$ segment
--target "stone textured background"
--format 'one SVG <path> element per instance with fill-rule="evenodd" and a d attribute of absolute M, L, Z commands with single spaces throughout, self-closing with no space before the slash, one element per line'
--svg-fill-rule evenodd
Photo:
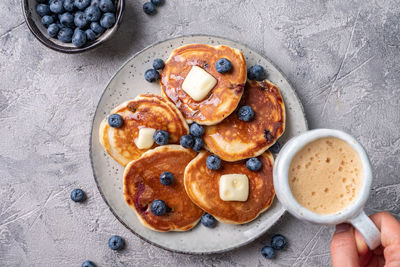
<path fill-rule="evenodd" d="M 386 209 L 400 216 L 399 160 L 400 156 L 400 1 L 307 1 L 186 0 L 178 1 L 167 0 L 156 16 L 150 17 L 141 12 L 143 1 L 128 0 L 123 24 L 114 38 L 99 48 L 81 55 L 67 55 L 54 52 L 41 45 L 29 31 L 24 22 L 19 0 L 0 1 L 0 266 L 78 266 L 87 258 L 101 266 L 324 266 L 330 264 L 329 245 L 333 228 L 306 224 L 287 215 L 263 237 L 244 248 L 221 255 L 197 256 L 174 254 L 145 243 L 124 228 L 113 216 L 100 196 L 93 179 L 89 158 L 89 141 L 90 125 L 95 108 L 104 87 L 116 70 L 133 54 L 151 43 L 175 36 L 194 33 L 211 34 L 230 38 L 246 44 L 272 59 L 286 74 L 296 89 L 304 105 L 311 128 L 328 127 L 342 129 L 356 136 L 366 148 L 371 157 L 375 173 L 372 193 L 366 209 L 370 213 Z M 267 261 L 258 253 L 274 233 L 283 233 L 289 238 L 289 247 L 273 261 Z M 120 234 L 127 240 L 127 249 L 119 253 L 108 250 L 107 241 L 111 234 Z M 83 204 L 72 203 L 68 196 L 74 187 L 82 187 L 88 193 L 88 201 Z"/>

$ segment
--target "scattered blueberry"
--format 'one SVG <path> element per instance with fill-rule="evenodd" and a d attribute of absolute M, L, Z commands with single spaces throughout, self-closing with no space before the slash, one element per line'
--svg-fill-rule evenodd
<path fill-rule="evenodd" d="M 165 185 L 166 186 L 172 184 L 174 177 L 172 173 L 170 172 L 163 172 L 160 176 L 160 180 L 161 184 Z"/>
<path fill-rule="evenodd" d="M 257 171 L 261 169 L 262 165 L 261 161 L 257 158 L 253 157 L 255 158 L 250 158 L 246 161 L 246 165 L 247 169 L 251 170 L 252 171 Z"/>
<path fill-rule="evenodd" d="M 100 5 L 100 0 L 91 0 L 91 4 L 89 5 L 99 7 Z"/>
<path fill-rule="evenodd" d="M 103 28 L 107 28 L 107 29 L 112 27 L 115 23 L 116 19 L 115 20 L 115 15 L 112 13 L 104 13 L 100 20 L 100 24 Z"/>
<path fill-rule="evenodd" d="M 159 70 L 164 68 L 165 64 L 163 60 L 158 58 L 154 60 L 153 63 L 153 67 L 155 70 Z"/>
<path fill-rule="evenodd" d="M 155 14 L 156 10 L 154 4 L 150 2 L 147 2 L 143 4 L 143 10 L 146 14 L 151 15 Z"/>
<path fill-rule="evenodd" d="M 42 25 L 47 28 L 51 25 L 49 24 L 53 24 L 54 23 L 54 19 L 53 16 L 46 15 L 42 17 L 41 20 Z"/>
<path fill-rule="evenodd" d="M 277 140 L 269 149 L 269 151 L 276 154 L 277 152 L 278 154 L 281 148 L 280 144 Z"/>
<path fill-rule="evenodd" d="M 105 13 L 108 12 L 113 12 L 115 11 L 115 7 L 112 1 L 110 0 L 100 0 L 100 4 L 99 7 L 101 11 Z"/>
<path fill-rule="evenodd" d="M 269 246 L 264 246 L 261 250 L 261 254 L 267 259 L 274 259 L 275 257 L 275 252 L 273 248 Z"/>
<path fill-rule="evenodd" d="M 65 11 L 69 12 L 73 12 L 75 8 L 74 4 L 74 0 L 64 0 L 63 6 Z"/>
<path fill-rule="evenodd" d="M 207 213 L 203 214 L 201 218 L 201 222 L 204 226 L 209 227 L 211 228 L 215 226 L 216 222 L 216 219 L 211 215 Z"/>
<path fill-rule="evenodd" d="M 228 72 L 232 69 L 232 65 L 230 61 L 229 60 L 225 58 L 221 58 L 215 63 L 215 67 L 218 72 L 223 74 Z"/>
<path fill-rule="evenodd" d="M 79 189 L 74 189 L 71 193 L 70 195 L 71 199 L 75 202 L 83 202 L 81 201 L 85 200 L 85 192 L 84 194 L 83 190 Z"/>
<path fill-rule="evenodd" d="M 157 216 L 160 216 L 166 213 L 167 209 L 167 207 L 164 201 L 156 199 L 151 204 L 150 209 L 153 214 Z"/>
<path fill-rule="evenodd" d="M 144 76 L 146 80 L 146 81 L 150 82 L 154 82 L 158 80 L 160 78 L 160 74 L 154 69 L 149 69 L 145 72 Z"/>
<path fill-rule="evenodd" d="M 155 6 L 159 6 L 163 5 L 165 1 L 163 0 L 151 0 L 151 3 Z"/>
<path fill-rule="evenodd" d="M 120 250 L 124 248 L 125 243 L 122 237 L 115 235 L 113 237 L 112 235 L 108 242 L 110 249 L 115 250 Z"/>
<path fill-rule="evenodd" d="M 90 0 L 75 0 L 74 3 L 75 7 L 79 9 L 79 10 L 83 10 L 87 7 L 89 6 L 90 2 Z"/>
<path fill-rule="evenodd" d="M 204 133 L 204 127 L 196 123 L 192 123 L 190 126 L 190 134 L 191 134 L 196 137 L 201 137 Z"/>
<path fill-rule="evenodd" d="M 221 166 L 221 159 L 216 155 L 209 155 L 207 158 L 206 163 L 207 167 L 211 170 L 218 170 Z"/>
<path fill-rule="evenodd" d="M 96 267 L 96 266 L 92 261 L 88 260 L 86 260 L 86 261 L 82 263 L 81 267 Z"/>
<path fill-rule="evenodd" d="M 264 79 L 266 75 L 265 76 L 265 71 L 263 67 L 259 65 L 254 65 L 249 68 L 247 75 L 250 80 L 253 80 L 260 81 Z"/>
<path fill-rule="evenodd" d="M 96 39 L 96 35 L 93 30 L 89 29 L 88 28 L 85 32 L 87 40 L 88 41 L 94 41 Z"/>
<path fill-rule="evenodd" d="M 153 137 L 154 141 L 159 145 L 164 145 L 168 144 L 169 138 L 169 133 L 165 131 L 161 130 L 158 130 L 154 133 Z"/>
<path fill-rule="evenodd" d="M 99 8 L 95 6 L 90 6 L 86 8 L 84 12 L 87 20 L 93 22 L 93 21 L 97 21 L 99 20 L 101 16 L 101 12 Z"/>
<path fill-rule="evenodd" d="M 50 3 L 50 11 L 56 14 L 60 14 L 64 12 L 63 1 L 61 0 L 51 0 Z"/>
<path fill-rule="evenodd" d="M 59 27 L 57 24 L 53 23 L 54 24 L 50 24 L 47 30 L 48 35 L 53 38 L 55 38 L 57 35 L 60 28 Z"/>
<path fill-rule="evenodd" d="M 113 114 L 109 116 L 108 121 L 109 125 L 114 128 L 119 128 L 123 125 L 123 121 L 122 117 L 118 114 Z"/>
<path fill-rule="evenodd" d="M 88 24 L 88 21 L 84 12 L 79 11 L 75 13 L 74 19 L 74 23 L 76 26 L 77 27 L 81 29 L 85 28 Z"/>
<path fill-rule="evenodd" d="M 286 238 L 282 235 L 278 234 L 276 235 L 274 235 L 271 240 L 271 247 L 275 249 L 276 250 L 281 250 L 286 247 L 287 242 Z"/>
<path fill-rule="evenodd" d="M 194 144 L 194 139 L 192 135 L 185 135 L 181 137 L 180 141 L 180 145 L 185 148 L 192 148 Z"/>
<path fill-rule="evenodd" d="M 60 15 L 59 14 L 59 19 L 60 23 L 66 27 L 74 27 L 74 17 L 71 13 L 67 12 L 65 13 L 64 13 Z"/>
<path fill-rule="evenodd" d="M 253 109 L 249 105 L 245 105 L 245 106 L 240 107 L 238 111 L 238 116 L 239 120 L 245 121 L 246 122 L 251 121 L 254 117 L 255 114 Z"/>
<path fill-rule="evenodd" d="M 59 41 L 66 43 L 70 43 L 72 40 L 73 30 L 71 28 L 65 27 L 59 30 L 57 37 Z"/>
<path fill-rule="evenodd" d="M 46 15 L 50 15 L 51 13 L 49 6 L 50 5 L 43 4 L 39 4 L 38 6 L 37 4 L 36 10 L 38 14 L 38 15 L 42 17 Z"/>
<path fill-rule="evenodd" d="M 203 149 L 204 145 L 204 142 L 201 137 L 195 137 L 194 139 L 194 143 L 192 148 L 197 152 L 199 152 Z"/>
<path fill-rule="evenodd" d="M 77 28 L 74 32 L 72 39 L 72 43 L 77 47 L 81 47 L 85 45 L 87 41 L 86 35 L 85 32 L 80 29 Z"/>
<path fill-rule="evenodd" d="M 106 28 L 104 28 L 97 22 L 92 22 L 90 25 L 91 30 L 97 34 L 101 34 L 104 33 L 105 29 Z"/>

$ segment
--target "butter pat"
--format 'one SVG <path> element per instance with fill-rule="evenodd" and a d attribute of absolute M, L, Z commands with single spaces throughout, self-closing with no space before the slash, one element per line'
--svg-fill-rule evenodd
<path fill-rule="evenodd" d="M 197 66 L 193 66 L 186 77 L 182 85 L 182 89 L 195 101 L 201 101 L 206 97 L 216 84 L 217 80 L 211 75 L 202 68 Z"/>
<path fill-rule="evenodd" d="M 138 136 L 134 141 L 134 142 L 139 149 L 147 149 L 152 147 L 154 142 L 153 136 L 156 130 L 152 128 L 142 128 L 139 130 L 139 134 Z"/>
<path fill-rule="evenodd" d="M 220 198 L 225 201 L 247 201 L 249 192 L 249 184 L 248 177 L 243 174 L 228 174 L 226 175 L 222 175 L 219 180 L 219 190 Z"/>

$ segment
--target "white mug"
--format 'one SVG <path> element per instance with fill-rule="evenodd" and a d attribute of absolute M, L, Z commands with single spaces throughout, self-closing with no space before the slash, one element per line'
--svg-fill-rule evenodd
<path fill-rule="evenodd" d="M 277 197 L 285 208 L 293 215 L 299 219 L 318 224 L 324 224 L 333 225 L 346 222 L 351 224 L 360 232 L 370 249 L 374 249 L 380 245 L 380 233 L 377 227 L 365 213 L 363 209 L 369 195 L 372 179 L 372 168 L 367 154 L 362 146 L 353 137 L 346 133 L 338 130 L 328 129 L 318 129 L 305 132 L 291 139 L 283 146 L 276 159 L 274 167 L 273 176 L 274 187 L 276 192 Z M 334 214 L 322 215 L 314 212 L 300 205 L 294 197 L 290 189 L 288 178 L 289 169 L 291 161 L 297 152 L 310 142 L 325 137 L 336 137 L 348 143 L 358 154 L 361 160 L 363 171 L 363 183 L 359 193 L 354 202 L 342 210 Z"/>

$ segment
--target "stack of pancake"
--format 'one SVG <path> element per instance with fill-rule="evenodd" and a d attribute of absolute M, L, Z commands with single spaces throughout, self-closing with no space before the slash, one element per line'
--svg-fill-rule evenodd
<path fill-rule="evenodd" d="M 197 224 L 204 212 L 211 214 L 220 222 L 232 224 L 241 224 L 250 222 L 271 205 L 275 194 L 272 181 L 273 157 L 268 150 L 285 131 L 285 110 L 284 103 L 278 88 L 268 80 L 260 81 L 247 80 L 247 71 L 246 62 L 241 51 L 227 46 L 212 46 L 204 44 L 190 44 L 175 49 L 165 64 L 160 81 L 161 95 L 148 94 L 140 95 L 134 99 L 123 103 L 110 112 L 119 115 L 123 118 L 123 125 L 119 128 L 111 128 L 106 117 L 100 125 L 100 142 L 110 156 L 125 167 L 124 178 L 124 194 L 127 204 L 131 206 L 144 226 L 157 231 L 187 231 Z M 195 101 L 184 89 L 182 85 L 193 66 L 198 66 L 215 78 L 216 83 L 204 99 Z M 246 175 L 248 179 L 248 198 L 244 201 L 231 201 L 223 200 L 220 194 L 220 177 L 228 174 L 237 174 Z M 203 125 L 205 131 L 203 138 L 205 149 L 199 153 L 179 145 L 179 141 L 182 136 L 189 134 L 188 122 Z M 139 149 L 136 142 L 142 128 L 149 128 L 166 131 L 169 135 L 169 144 L 160 146 L 155 143 L 149 148 Z M 253 120 L 246 122 L 239 119 L 237 109 L 244 105 L 250 105 L 256 114 Z M 162 200 L 168 205 L 168 212 L 160 217 L 150 211 L 151 203 L 157 199 Z M 214 66 L 220 58 L 226 58 L 232 63 L 232 69 L 227 73 L 219 73 Z M 214 170 L 209 169 L 206 164 L 207 156 L 214 154 L 222 159 L 221 168 Z M 253 171 L 246 168 L 246 159 L 257 157 L 262 164 L 261 170 Z M 172 185 L 165 186 L 160 181 L 160 175 L 164 172 L 171 172 L 174 178 Z"/>

